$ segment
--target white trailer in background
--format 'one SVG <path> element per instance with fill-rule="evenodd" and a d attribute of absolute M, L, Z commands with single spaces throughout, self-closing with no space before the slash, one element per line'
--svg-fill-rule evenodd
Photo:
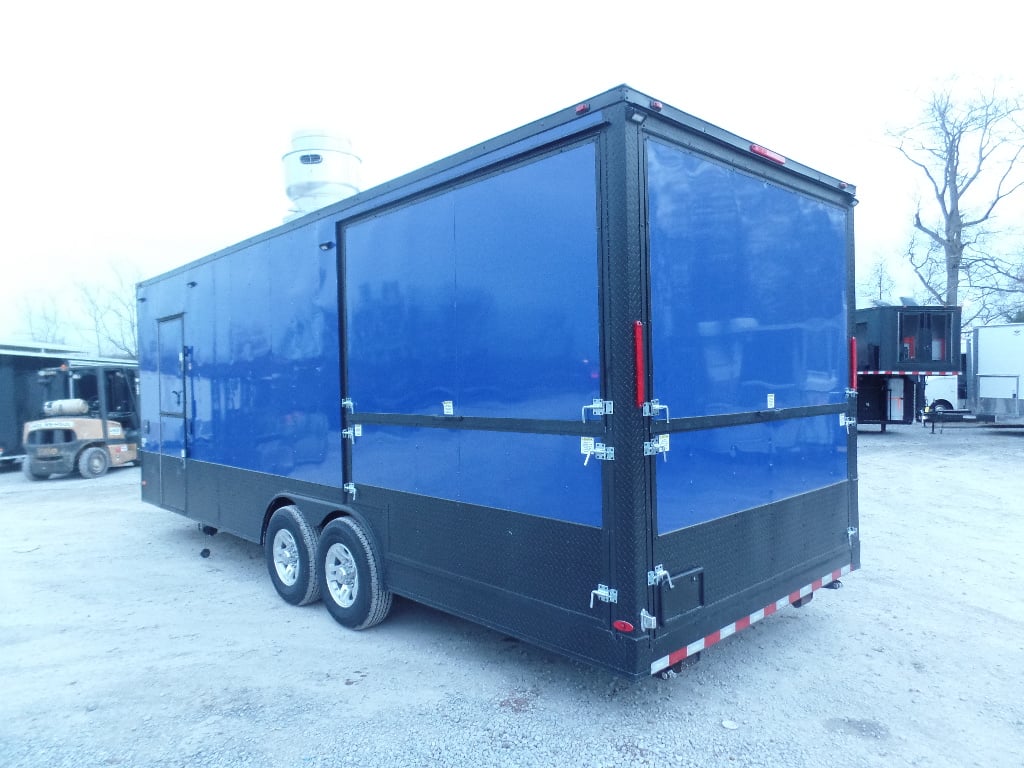
<path fill-rule="evenodd" d="M 1024 377 L 1024 323 L 1010 324 L 975 328 L 969 339 L 967 391 L 969 408 L 979 421 L 987 421 L 995 425 L 1024 426 L 1024 411 L 1020 399 L 1022 381 Z"/>

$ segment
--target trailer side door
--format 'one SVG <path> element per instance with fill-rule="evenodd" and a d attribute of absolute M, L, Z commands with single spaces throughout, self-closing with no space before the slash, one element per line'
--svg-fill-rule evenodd
<path fill-rule="evenodd" d="M 184 315 L 178 315 L 158 321 L 157 342 L 158 346 L 157 367 L 159 422 L 157 438 L 158 480 L 160 486 L 159 503 L 166 508 L 184 512 L 186 505 L 187 415 L 186 372 L 187 363 L 184 341 Z"/>

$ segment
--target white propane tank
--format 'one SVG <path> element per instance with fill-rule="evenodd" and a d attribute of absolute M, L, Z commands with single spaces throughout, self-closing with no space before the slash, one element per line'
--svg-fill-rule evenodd
<path fill-rule="evenodd" d="M 362 161 L 353 151 L 349 139 L 316 129 L 307 129 L 294 132 L 292 136 L 292 149 L 282 156 L 287 195 L 292 202 L 292 209 L 285 218 L 286 222 L 351 196 L 359 192 L 359 171 Z"/>
<path fill-rule="evenodd" d="M 48 417 L 59 416 L 72 416 L 88 414 L 89 410 L 88 404 L 85 400 L 74 398 L 76 399 L 64 399 L 45 402 L 43 407 L 44 415 Z"/>

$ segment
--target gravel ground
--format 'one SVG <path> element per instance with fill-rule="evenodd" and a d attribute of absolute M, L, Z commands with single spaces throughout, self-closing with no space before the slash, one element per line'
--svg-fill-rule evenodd
<path fill-rule="evenodd" d="M 94 481 L 66 478 L 31 484 L 18 473 L 0 474 L 0 557 L 6 566 L 0 596 L 0 767 L 168 766 L 644 766 L 1021 766 L 1024 753 L 1024 599 L 1016 587 L 1024 575 L 1024 433 L 955 425 L 937 433 L 911 426 L 860 434 L 862 569 L 847 576 L 842 591 L 819 591 L 810 607 L 786 610 L 715 646 L 677 679 L 628 682 L 401 599 L 386 622 L 372 630 L 356 634 L 339 627 L 319 605 L 293 609 L 278 598 L 266 574 L 260 548 L 227 536 L 205 537 L 192 522 L 138 501 L 139 470 L 127 467 Z"/>

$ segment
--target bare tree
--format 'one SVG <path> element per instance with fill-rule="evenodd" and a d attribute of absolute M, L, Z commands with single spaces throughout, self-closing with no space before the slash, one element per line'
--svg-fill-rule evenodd
<path fill-rule="evenodd" d="M 925 175 L 936 204 L 926 213 L 919 204 L 913 219 L 914 228 L 924 236 L 925 248 L 915 247 L 908 252 L 908 259 L 930 299 L 946 306 L 958 306 L 965 287 L 977 303 L 977 311 L 984 318 L 998 312 L 1001 302 L 1022 287 L 1011 278 L 1020 268 L 987 249 L 998 233 L 992 226 L 996 207 L 1024 186 L 1024 128 L 1021 100 L 984 95 L 960 104 L 948 90 L 934 94 L 926 106 L 921 123 L 896 133 L 900 152 Z"/>
<path fill-rule="evenodd" d="M 889 271 L 886 261 L 879 256 L 872 263 L 860 286 L 861 295 L 871 299 L 872 301 L 883 302 L 889 301 L 896 284 Z"/>
<path fill-rule="evenodd" d="M 35 342 L 44 342 L 56 344 L 66 344 L 66 322 L 53 296 L 45 297 L 34 296 L 32 300 L 24 299 L 20 302 L 20 309 L 24 324 L 30 339 Z"/>
<path fill-rule="evenodd" d="M 109 353 L 116 357 L 137 358 L 137 317 L 134 280 L 128 277 L 120 270 L 116 268 L 111 271 L 113 279 L 108 282 L 80 286 L 83 309 L 89 321 L 91 331 L 95 338 L 96 349 L 99 354 Z"/>

